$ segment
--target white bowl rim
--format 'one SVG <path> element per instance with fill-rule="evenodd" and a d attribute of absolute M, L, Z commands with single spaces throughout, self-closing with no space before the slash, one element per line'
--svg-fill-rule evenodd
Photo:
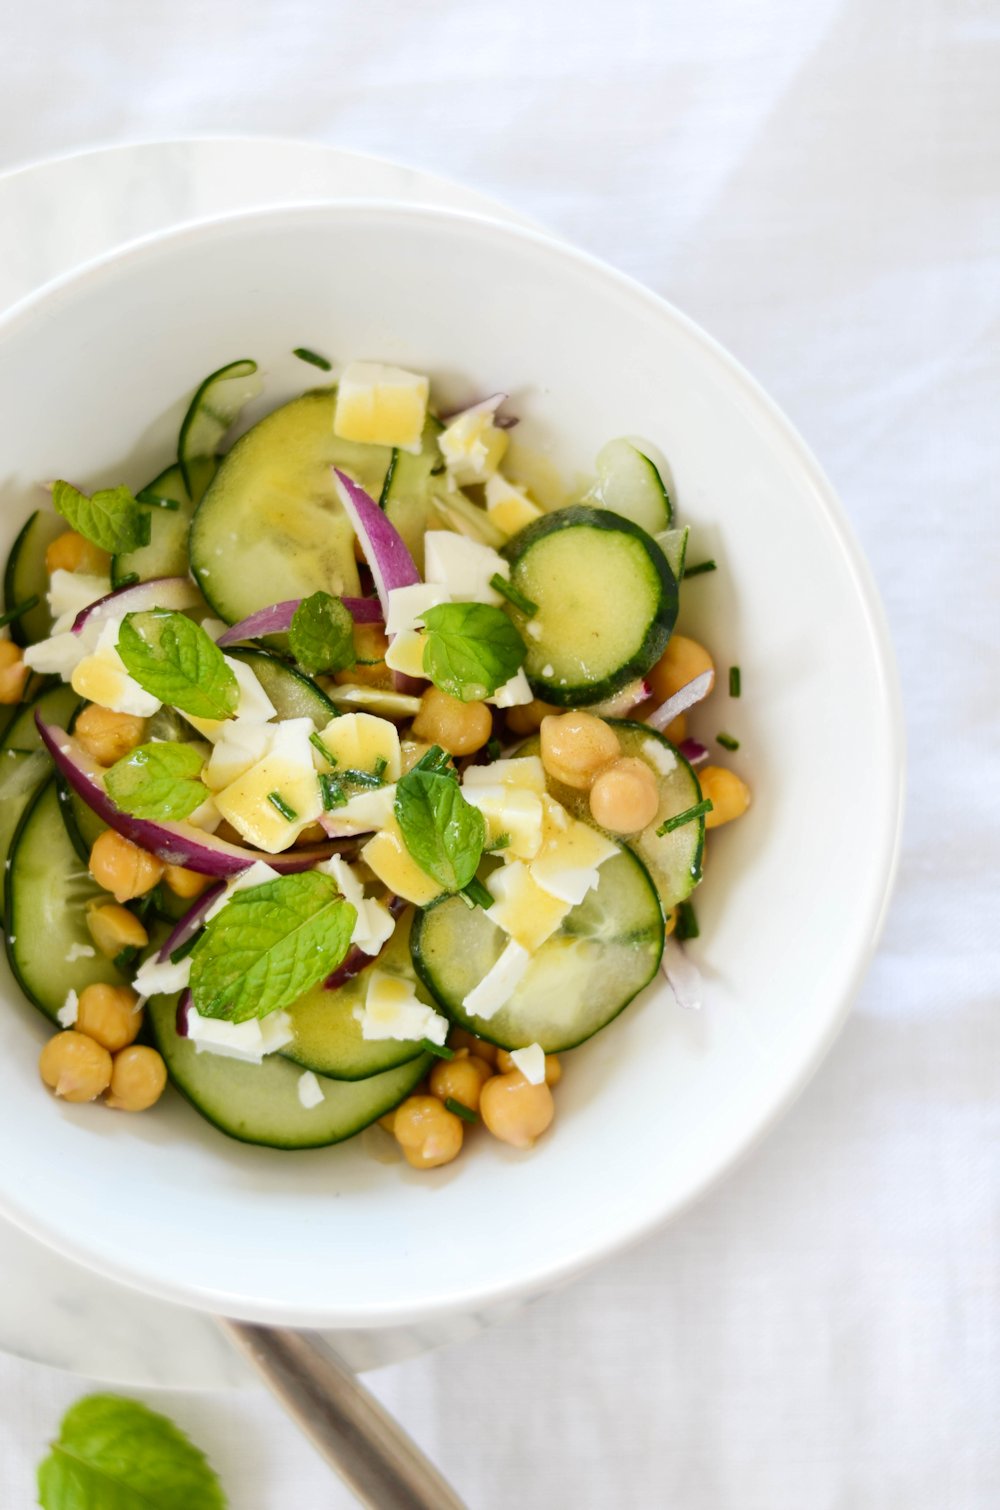
<path fill-rule="evenodd" d="M 413 221 L 456 223 L 496 238 L 528 243 L 544 253 L 574 262 L 659 318 L 666 317 L 731 377 L 797 463 L 842 552 L 861 607 L 881 691 L 884 725 L 870 741 L 872 768 L 885 795 L 877 838 L 866 847 L 872 876 L 882 876 L 864 936 L 860 932 L 852 961 L 828 999 L 826 1014 L 816 1014 L 815 1031 L 781 1079 L 773 1082 L 767 1102 L 754 1120 L 724 1144 L 679 1193 L 663 1204 L 652 1200 L 641 1217 L 599 1238 L 587 1251 L 516 1276 L 507 1285 L 464 1289 L 420 1306 L 390 1297 L 376 1311 L 316 1310 L 263 1298 L 255 1302 L 207 1288 L 196 1290 L 146 1273 L 65 1239 L 58 1226 L 22 1209 L 14 1194 L 0 1189 L 0 1215 L 63 1255 L 119 1283 L 192 1308 L 270 1324 L 340 1328 L 380 1328 L 413 1323 L 512 1302 L 554 1288 L 643 1239 L 706 1195 L 753 1150 L 805 1090 L 846 1020 L 881 936 L 899 865 L 905 797 L 905 720 L 896 657 L 874 577 L 835 489 L 810 448 L 776 401 L 720 342 L 668 300 L 596 256 L 544 232 L 479 213 L 384 198 L 349 198 L 266 205 L 210 217 L 201 217 L 137 237 L 40 285 L 0 315 L 0 344 L 43 305 L 58 307 L 60 296 L 114 278 L 120 266 L 156 254 L 164 244 L 179 245 L 240 225 L 295 223 L 389 215 Z"/>

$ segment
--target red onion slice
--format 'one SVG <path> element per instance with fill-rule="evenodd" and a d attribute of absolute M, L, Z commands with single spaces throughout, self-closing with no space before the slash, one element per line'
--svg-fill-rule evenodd
<path fill-rule="evenodd" d="M 677 941 L 672 937 L 665 939 L 661 968 L 680 1006 L 689 1010 L 700 1010 L 702 1006 L 703 986 L 701 974 Z"/>
<path fill-rule="evenodd" d="M 708 759 L 710 753 L 706 746 L 694 739 L 688 738 L 680 743 L 678 747 L 680 754 L 693 766 L 698 766 Z"/>
<path fill-rule="evenodd" d="M 189 1013 L 193 1005 L 193 996 L 190 988 L 185 988 L 179 998 L 177 1003 L 175 1024 L 177 1035 L 185 1038 L 189 1036 Z"/>
<path fill-rule="evenodd" d="M 183 946 L 202 925 L 205 915 L 225 888 L 225 883 L 220 882 L 207 889 L 177 923 L 160 949 L 157 958 L 160 963 L 167 963 L 174 951 Z"/>
<path fill-rule="evenodd" d="M 109 619 L 122 617 L 128 613 L 145 611 L 157 608 L 181 611 L 197 604 L 201 598 L 198 590 L 189 579 L 182 577 L 160 577 L 120 588 L 96 600 L 78 613 L 72 627 L 72 633 L 79 635 L 86 627 L 95 628 Z"/>
<path fill-rule="evenodd" d="M 706 697 L 711 690 L 714 682 L 714 673 L 708 670 L 692 680 L 652 711 L 645 720 L 650 727 L 661 731 L 682 713 Z"/>
<path fill-rule="evenodd" d="M 407 546 L 374 500 L 342 470 L 334 468 L 338 495 L 353 526 L 372 575 L 384 618 L 388 618 L 390 590 L 419 583 L 421 579 Z M 406 692 L 420 692 L 420 683 L 411 678 L 394 672 L 393 677 L 395 689 Z"/>
<path fill-rule="evenodd" d="M 133 817 L 119 811 L 108 796 L 100 780 L 101 769 L 86 753 L 75 739 L 58 726 L 49 724 L 36 711 L 35 718 L 39 733 L 57 768 L 72 788 L 99 817 L 123 836 L 166 862 L 216 877 L 237 875 L 258 859 L 263 859 L 282 875 L 307 869 L 320 860 L 326 859 L 340 847 L 330 843 L 301 847 L 273 856 L 219 839 L 185 822 L 158 822 Z"/>
<path fill-rule="evenodd" d="M 244 640 L 285 632 L 289 629 L 294 613 L 304 599 L 299 598 L 276 603 L 257 611 L 227 629 L 216 642 L 221 649 Z M 341 600 L 357 623 L 381 623 L 383 618 L 381 605 L 376 598 L 345 597 Z"/>

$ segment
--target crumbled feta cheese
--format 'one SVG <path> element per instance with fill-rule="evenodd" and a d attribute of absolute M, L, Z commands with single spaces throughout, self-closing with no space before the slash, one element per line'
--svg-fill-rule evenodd
<path fill-rule="evenodd" d="M 206 923 L 216 918 L 236 892 L 256 887 L 279 877 L 279 873 L 265 862 L 257 860 L 245 869 L 227 879 L 226 888 L 207 911 L 204 918 Z"/>
<path fill-rule="evenodd" d="M 427 905 L 441 894 L 441 887 L 415 861 L 406 846 L 394 815 L 390 809 L 386 821 L 362 849 L 362 859 L 391 892 L 419 906 Z"/>
<path fill-rule="evenodd" d="M 388 610 L 385 627 L 387 635 L 391 636 L 416 627 L 417 622 L 427 610 L 450 600 L 447 590 L 438 584 L 424 582 L 391 589 L 388 594 Z"/>
<path fill-rule="evenodd" d="M 530 619 L 525 626 L 528 635 L 533 639 L 538 640 L 542 638 L 543 630 L 541 624 L 535 619 Z"/>
<path fill-rule="evenodd" d="M 385 662 L 389 669 L 406 676 L 423 679 L 426 675 L 423 665 L 426 637 L 423 632 L 413 629 L 399 632 L 393 638 L 386 651 Z"/>
<path fill-rule="evenodd" d="M 145 718 L 157 712 L 162 702 L 144 690 L 128 673 L 117 649 L 121 621 L 113 618 L 104 620 L 94 648 L 80 660 L 71 673 L 70 682 L 75 692 L 92 702 L 113 711 Z"/>
<path fill-rule="evenodd" d="M 110 579 L 106 576 L 72 572 L 57 568 L 51 575 L 47 597 L 50 613 L 54 621 L 53 634 L 69 630 L 80 612 L 111 591 Z"/>
<path fill-rule="evenodd" d="M 337 762 L 334 771 L 352 769 L 372 773 L 382 761 L 382 776 L 387 784 L 395 783 L 401 773 L 400 741 L 396 726 L 387 719 L 363 712 L 354 712 L 341 715 L 331 720 L 317 737 Z M 329 764 L 313 745 L 315 766 L 329 771 Z"/>
<path fill-rule="evenodd" d="M 77 666 L 88 652 L 88 644 L 83 635 L 78 636 L 67 630 L 25 648 L 23 655 L 24 662 L 40 675 L 57 675 L 68 682 Z"/>
<path fill-rule="evenodd" d="M 535 883 L 550 895 L 572 905 L 579 905 L 590 890 L 598 885 L 600 865 L 617 853 L 617 845 L 601 833 L 582 822 L 574 819 L 563 832 L 549 837 L 542 851 L 530 864 L 530 873 Z"/>
<path fill-rule="evenodd" d="M 515 1066 L 531 1084 L 540 1085 L 544 1083 L 546 1077 L 545 1070 L 545 1053 L 538 1043 L 534 1043 L 526 1047 L 511 1052 L 510 1057 Z"/>
<path fill-rule="evenodd" d="M 266 723 L 231 721 L 224 724 L 213 746 L 211 755 L 203 774 L 204 783 L 214 792 L 228 786 L 265 755 L 270 747 L 273 727 Z"/>
<path fill-rule="evenodd" d="M 570 909 L 571 904 L 554 897 L 535 882 L 527 865 L 518 860 L 513 860 L 489 874 L 485 885 L 496 900 L 484 915 L 510 935 L 529 952 L 533 952 L 555 932 Z"/>
<path fill-rule="evenodd" d="M 250 843 L 267 852 L 276 853 L 288 848 L 305 827 L 317 820 L 324 809 L 310 741 L 314 728 L 311 718 L 286 719 L 272 726 L 269 747 L 264 756 L 235 780 L 217 793 L 215 799 L 222 816 Z M 272 799 L 272 793 L 295 815 L 289 818 Z"/>
<path fill-rule="evenodd" d="M 508 439 L 506 432 L 494 425 L 495 405 L 487 402 L 469 408 L 453 418 L 438 436 L 438 444 L 450 476 L 460 485 L 483 482 L 495 472 L 507 449 Z"/>
<path fill-rule="evenodd" d="M 395 791 L 395 783 L 380 788 L 358 792 L 349 798 L 345 805 L 323 813 L 320 820 L 330 837 L 339 837 L 372 832 L 387 826 L 393 819 Z"/>
<path fill-rule="evenodd" d="M 439 1046 L 445 1042 L 448 1029 L 447 1019 L 418 1000 L 412 983 L 404 978 L 392 975 L 374 966 L 366 970 L 367 992 L 364 1007 L 355 1007 L 353 1015 L 362 1026 L 362 1036 L 366 1041 L 389 1039 L 404 1041 L 419 1041 L 425 1038 Z"/>
<path fill-rule="evenodd" d="M 554 669 L 551 664 L 547 664 L 542 670 L 542 676 L 548 679 L 552 678 L 554 674 Z"/>
<path fill-rule="evenodd" d="M 333 856 L 328 860 L 317 865 L 315 869 L 330 876 L 336 883 L 343 897 L 355 908 L 357 919 L 350 942 L 371 956 L 377 955 L 394 930 L 395 922 L 388 908 L 375 899 L 366 898 L 361 880 L 341 856 Z"/>
<path fill-rule="evenodd" d="M 345 368 L 338 382 L 333 425 L 334 434 L 343 439 L 399 448 L 419 455 L 429 393 L 429 382 L 427 378 L 398 367 L 372 362 L 354 361 Z"/>
<path fill-rule="evenodd" d="M 650 739 L 644 741 L 641 748 L 643 756 L 663 775 L 670 775 L 677 768 L 677 760 L 672 750 L 658 740 Z"/>
<path fill-rule="evenodd" d="M 543 840 L 543 810 L 541 797 L 536 792 L 523 787 L 498 783 L 491 785 L 477 783 L 463 787 L 463 793 L 469 804 L 481 812 L 487 824 L 487 844 L 492 845 L 505 834 L 509 841 L 503 854 L 530 861 L 539 853 Z"/>
<path fill-rule="evenodd" d="M 161 962 L 154 953 L 140 967 L 136 973 L 133 983 L 135 990 L 144 998 L 161 994 L 165 995 L 182 990 L 189 985 L 192 959 L 188 956 L 175 964 L 168 959 Z"/>
<path fill-rule="evenodd" d="M 92 946 L 84 944 L 72 943 L 65 956 L 67 963 L 72 963 L 82 958 L 91 958 L 95 957 L 95 950 Z"/>
<path fill-rule="evenodd" d="M 222 815 L 212 797 L 207 797 L 187 818 L 187 823 L 209 833 L 215 833 L 222 821 Z"/>
<path fill-rule="evenodd" d="M 467 788 L 478 785 L 489 786 L 500 783 L 505 786 L 520 787 L 534 791 L 541 795 L 546 792 L 546 778 L 543 764 L 539 756 L 515 756 L 501 758 L 488 764 L 468 766 L 463 777 L 463 786 Z"/>
<path fill-rule="evenodd" d="M 320 1105 L 325 1099 L 323 1090 L 315 1073 L 311 1071 L 305 1071 L 299 1078 L 297 1084 L 298 1098 L 304 1109 L 313 1109 Z"/>
<path fill-rule="evenodd" d="M 265 1056 L 277 1051 L 291 1041 L 294 1036 L 291 1016 L 283 1011 L 274 1012 L 261 1019 L 249 1019 L 240 1023 L 200 1015 L 192 1005 L 187 1012 L 187 1035 L 195 1044 L 197 1053 L 207 1052 L 252 1063 L 260 1064 Z"/>
<path fill-rule="evenodd" d="M 238 699 L 235 717 L 231 719 L 207 719 L 188 714 L 184 715 L 188 722 L 213 743 L 224 737 L 233 738 L 238 732 L 243 733 L 256 726 L 265 724 L 276 716 L 276 710 L 249 663 L 230 656 L 224 656 L 225 662 L 236 678 L 238 689 Z"/>
<path fill-rule="evenodd" d="M 534 698 L 527 677 L 522 667 L 490 697 L 485 700 L 499 708 L 505 708 L 524 705 L 530 703 Z"/>
<path fill-rule="evenodd" d="M 486 1021 L 493 1017 L 510 999 L 527 970 L 532 956 L 512 937 L 495 962 L 463 1001 L 463 1007 L 465 1011 Z"/>
<path fill-rule="evenodd" d="M 71 988 L 68 992 L 63 1005 L 57 1012 L 57 1019 L 61 1027 L 69 1030 L 76 1022 L 78 1017 L 79 1001 L 77 992 Z"/>
<path fill-rule="evenodd" d="M 498 472 L 485 482 L 485 501 L 488 516 L 493 524 L 508 536 L 515 534 L 541 516 L 542 511 L 527 497 L 523 489 L 512 484 Z"/>
<path fill-rule="evenodd" d="M 498 606 L 502 601 L 501 596 L 489 585 L 491 577 L 498 574 L 505 579 L 509 578 L 509 565 L 498 553 L 480 542 L 449 531 L 429 531 L 424 535 L 426 581 L 445 587 L 453 600 L 460 602 L 477 602 Z"/>

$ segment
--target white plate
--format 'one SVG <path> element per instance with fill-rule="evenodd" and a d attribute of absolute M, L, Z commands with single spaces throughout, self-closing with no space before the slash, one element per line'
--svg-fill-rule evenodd
<path fill-rule="evenodd" d="M 309 143 L 263 139 L 216 139 L 150 143 L 106 148 L 48 160 L 0 175 L 0 223 L 8 229 L 0 245 L 0 313 L 47 281 L 142 235 L 186 221 L 262 204 L 372 196 L 466 208 L 526 224 L 525 218 L 473 191 L 427 173 L 378 158 Z M 0 1218 L 0 1350 L 119 1385 L 211 1388 L 245 1385 L 253 1380 L 208 1317 L 111 1282 L 43 1245 Z M 337 1346 L 357 1368 L 397 1361 L 480 1330 L 486 1319 L 465 1318 L 433 1327 L 338 1335 Z"/>
<path fill-rule="evenodd" d="M 683 514 L 722 569 L 685 590 L 690 625 L 711 643 L 721 666 L 742 664 L 745 696 L 737 707 L 721 689 L 706 717 L 743 738 L 736 765 L 750 774 L 757 800 L 744 822 L 713 839 L 701 916 L 707 1011 L 694 1019 L 654 987 L 612 1029 L 575 1053 L 560 1090 L 557 1128 L 525 1159 L 482 1137 L 458 1165 L 427 1176 L 373 1163 L 357 1140 L 330 1154 L 292 1157 L 226 1143 L 176 1098 L 133 1123 L 39 1097 L 34 1066 L 44 1025 L 23 1008 L 0 1063 L 0 1139 L 19 1146 L 17 1166 L 0 1164 L 0 1204 L 25 1227 L 105 1274 L 198 1307 L 268 1321 L 350 1328 L 421 1324 L 538 1292 L 649 1231 L 704 1191 L 769 1127 L 814 1070 L 847 1008 L 880 928 L 898 844 L 902 757 L 898 690 L 880 607 L 837 500 L 799 437 L 737 364 L 677 311 L 603 265 L 554 241 L 498 222 L 413 206 L 341 203 L 236 216 L 150 239 L 53 287 L 7 316 L 0 330 L 0 448 L 9 469 L 4 525 L 9 537 L 53 462 L 84 485 L 114 475 L 136 485 L 171 447 L 192 377 L 249 348 L 268 374 L 267 404 L 302 390 L 302 372 L 288 348 L 301 338 L 337 354 L 371 353 L 430 374 L 443 404 L 484 385 L 513 389 L 526 445 L 547 447 L 563 472 L 586 465 L 604 437 L 631 430 L 648 436 L 669 455 Z"/>

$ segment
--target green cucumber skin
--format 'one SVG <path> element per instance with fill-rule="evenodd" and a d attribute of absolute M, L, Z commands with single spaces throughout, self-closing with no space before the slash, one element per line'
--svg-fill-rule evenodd
<path fill-rule="evenodd" d="M 134 571 L 142 581 L 162 576 L 188 575 L 187 538 L 195 509 L 213 477 L 217 465 L 214 458 L 201 458 L 190 463 L 192 490 L 190 496 L 179 463 L 168 466 L 140 491 L 152 490 L 179 503 L 177 511 L 166 511 L 154 505 L 148 506 L 151 518 L 151 543 L 134 551 L 113 556 L 111 566 L 112 588 L 118 588 Z M 183 544 L 167 547 L 162 536 L 183 533 Z"/>
<path fill-rule="evenodd" d="M 44 560 L 46 546 L 70 528 L 60 515 L 37 509 L 25 523 L 15 540 L 8 556 L 4 574 L 4 607 L 7 612 L 29 596 L 38 595 L 40 602 L 20 619 L 13 621 L 9 627 L 11 639 L 19 646 L 33 644 L 47 637 L 51 631 L 52 621 L 46 600 L 49 582 Z"/>
<path fill-rule="evenodd" d="M 679 603 L 678 585 L 663 552 L 650 535 L 631 521 L 608 510 L 575 504 L 545 515 L 527 526 L 507 543 L 501 552 L 511 564 L 511 579 L 516 583 L 517 564 L 535 544 L 555 531 L 575 526 L 626 534 L 640 540 L 657 575 L 660 587 L 660 603 L 641 643 L 630 658 L 611 675 L 600 680 L 564 687 L 527 673 L 535 697 L 559 707 L 583 707 L 610 697 L 631 681 L 643 677 L 663 654 L 675 625 Z"/>
<path fill-rule="evenodd" d="M 313 680 L 277 655 L 265 650 L 247 647 L 237 647 L 226 650 L 226 654 L 249 664 L 274 705 L 278 719 L 310 716 L 318 729 L 326 726 L 337 714 L 337 708 Z"/>
<path fill-rule="evenodd" d="M 196 486 L 192 468 L 197 461 L 205 459 L 203 455 L 187 455 L 188 436 L 198 417 L 205 396 L 219 379 L 226 380 L 226 374 L 234 374 L 234 369 L 244 367 L 252 369 L 247 376 L 257 372 L 257 364 L 251 359 L 237 359 L 210 373 L 198 386 L 181 423 L 178 438 L 178 451 L 177 462 L 189 497 L 194 498 Z M 222 439 L 228 429 L 229 425 L 219 430 L 218 441 Z M 230 423 L 236 423 L 234 418 Z"/>

